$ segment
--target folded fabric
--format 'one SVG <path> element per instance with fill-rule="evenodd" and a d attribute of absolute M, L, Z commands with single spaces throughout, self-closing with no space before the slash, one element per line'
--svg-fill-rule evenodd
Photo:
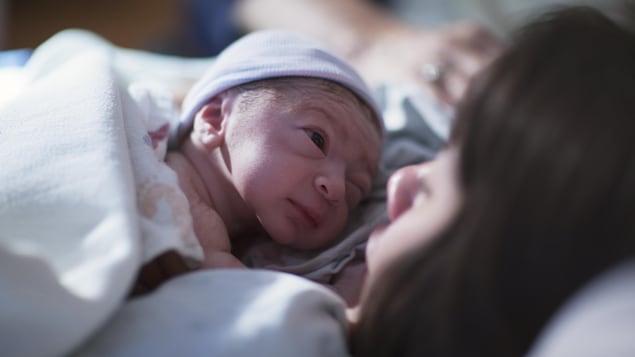
<path fill-rule="evenodd" d="M 2 165 L 0 172 L 0 286 L 0 342 L 4 354 L 12 356 L 63 356 L 98 329 L 121 303 L 127 292 L 139 264 L 139 233 L 131 170 L 120 103 L 107 52 L 96 50 L 77 55 L 52 71 L 30 76 L 29 85 L 10 101 L 0 107 L 0 159 Z"/>

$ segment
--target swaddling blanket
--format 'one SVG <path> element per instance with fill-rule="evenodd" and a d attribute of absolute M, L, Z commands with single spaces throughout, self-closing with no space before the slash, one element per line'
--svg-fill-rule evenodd
<path fill-rule="evenodd" d="M 134 196 L 133 177 L 126 138 L 119 92 L 105 53 L 95 52 L 79 56 L 53 69 L 45 75 L 29 77 L 26 89 L 0 108 L 0 251 L 0 345 L 8 356 L 36 356 L 47 350 L 50 356 L 63 355 L 97 329 L 122 301 L 141 261 L 139 243 L 140 235 Z"/>
<path fill-rule="evenodd" d="M 141 264 L 168 249 L 174 249 L 194 258 L 202 258 L 202 253 L 194 236 L 186 198 L 178 188 L 176 174 L 162 162 L 170 107 L 157 108 L 155 103 L 162 103 L 155 95 L 152 106 L 146 106 L 148 93 L 143 86 L 130 86 L 113 70 L 113 52 L 105 47 L 88 46 L 82 51 L 52 41 L 39 48 L 23 71 L 24 88 L 0 107 L 0 250 L 0 344 L 7 355 L 18 356 L 38 355 L 44 351 L 50 356 L 66 354 L 104 323 L 124 299 Z"/>

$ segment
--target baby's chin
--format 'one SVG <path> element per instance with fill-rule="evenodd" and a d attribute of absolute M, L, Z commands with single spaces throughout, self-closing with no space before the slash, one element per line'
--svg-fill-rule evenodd
<path fill-rule="evenodd" d="M 329 215 L 318 222 L 309 222 L 296 214 L 290 214 L 286 216 L 273 214 L 270 212 L 261 212 L 257 216 L 262 228 L 276 244 L 300 251 L 313 251 L 326 249 L 342 239 L 346 226 L 346 219 L 347 215 L 343 212 L 339 217 L 332 214 Z"/>
<path fill-rule="evenodd" d="M 310 232 L 300 231 L 298 233 L 290 234 L 269 234 L 269 237 L 277 244 L 294 250 L 303 251 L 314 251 L 323 250 L 335 244 L 341 238 L 341 233 L 335 234 L 332 233 L 328 234 L 317 231 Z"/>

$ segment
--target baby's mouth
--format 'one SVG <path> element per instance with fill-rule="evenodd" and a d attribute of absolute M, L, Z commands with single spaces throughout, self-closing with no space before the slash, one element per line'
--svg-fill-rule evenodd
<path fill-rule="evenodd" d="M 292 200 L 289 200 L 292 205 L 294 206 L 301 216 L 310 226 L 314 227 L 318 227 L 322 219 L 322 215 L 299 203 Z"/>

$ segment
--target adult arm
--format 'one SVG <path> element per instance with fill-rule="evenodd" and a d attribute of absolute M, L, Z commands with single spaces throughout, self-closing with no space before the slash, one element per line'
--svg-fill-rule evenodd
<path fill-rule="evenodd" d="M 245 32 L 273 28 L 297 31 L 316 38 L 355 66 L 370 84 L 389 81 L 398 81 L 414 83 L 443 103 L 453 107 L 461 97 L 470 78 L 496 55 L 500 46 L 498 40 L 490 33 L 480 26 L 468 23 L 460 23 L 436 29 L 416 27 L 401 20 L 388 11 L 367 0 L 238 0 L 234 12 L 236 22 Z M 441 69 L 441 76 L 426 79 L 423 71 L 432 67 Z"/>

